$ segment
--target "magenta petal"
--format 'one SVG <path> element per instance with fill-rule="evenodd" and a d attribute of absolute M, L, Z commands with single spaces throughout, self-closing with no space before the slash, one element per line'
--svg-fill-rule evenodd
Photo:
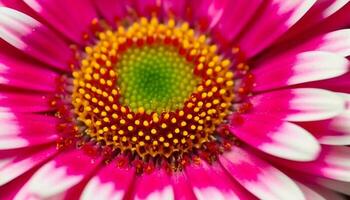
<path fill-rule="evenodd" d="M 128 6 L 127 0 L 119 0 L 117 4 L 115 0 L 96 0 L 94 1 L 97 7 L 104 18 L 113 26 L 117 19 L 118 20 L 122 19 L 126 14 L 127 16 L 127 11 L 126 7 Z"/>
<path fill-rule="evenodd" d="M 279 200 L 287 200 L 304 199 L 303 194 L 294 182 L 287 176 L 281 172 L 264 161 L 256 157 L 251 153 L 238 147 L 234 147 L 231 152 L 223 154 L 220 158 L 220 162 L 229 173 L 244 187 L 249 191 L 260 199 Z"/>
<path fill-rule="evenodd" d="M 83 42 L 83 34 L 87 32 L 91 23 L 93 19 L 97 17 L 96 13 L 92 4 L 90 1 L 82 0 L 73 0 L 75 1 L 63 0 L 58 1 L 52 0 L 24 0 L 24 2 L 40 15 L 44 20 L 46 20 L 58 30 L 71 39 L 76 42 Z"/>
<path fill-rule="evenodd" d="M 34 169 L 32 169 L 20 176 L 3 186 L 1 187 L 0 188 L 1 199 L 4 200 L 14 200 L 17 194 L 23 186 L 32 176 L 35 173 L 36 169 L 35 167 Z"/>
<path fill-rule="evenodd" d="M 135 193 L 134 198 L 136 200 L 164 200 L 162 199 L 172 200 L 175 198 L 174 193 L 171 182 L 170 177 L 163 169 L 156 169 L 155 171 L 150 174 L 144 174 L 139 177 L 136 179 L 134 193 Z"/>
<path fill-rule="evenodd" d="M 80 198 L 82 200 L 93 200 L 97 197 L 101 199 L 116 200 L 120 200 L 124 199 L 131 190 L 132 184 L 135 177 L 135 170 L 127 168 L 119 168 L 115 165 L 111 163 L 99 170 L 99 172 L 93 177 L 91 179 L 86 186 Z"/>
<path fill-rule="evenodd" d="M 256 12 L 261 5 L 262 1 L 260 0 L 249 0 L 251 1 L 243 0 L 237 0 L 233 1 L 229 1 L 226 6 L 223 12 L 222 16 L 213 30 L 215 39 L 224 46 L 235 39 L 239 33 L 243 31 L 244 26 L 246 25 Z"/>
<path fill-rule="evenodd" d="M 266 48 L 270 45 L 283 34 L 301 18 L 311 7 L 316 1 L 314 0 L 296 0 L 292 1 L 278 0 L 273 1 L 268 1 L 268 4 L 260 16 L 259 15 L 251 25 L 248 32 L 242 34 L 242 38 L 238 42 L 239 45 L 245 53 L 248 58 L 252 57 L 260 52 Z"/>
<path fill-rule="evenodd" d="M 59 75 L 57 73 L 45 68 L 45 66 L 41 64 L 35 63 L 31 60 L 25 58 L 17 52 L 12 52 L 10 48 L 14 48 L 10 46 L 6 47 L 4 43 L 0 43 L 3 48 L 0 51 L 0 84 L 12 86 L 24 89 L 41 91 L 50 92 L 56 91 L 57 86 L 56 86 Z"/>
<path fill-rule="evenodd" d="M 290 51 L 285 52 L 287 53 L 291 53 L 309 51 L 322 51 L 334 53 L 339 55 L 342 56 L 346 57 L 350 55 L 350 29 L 341 29 L 343 30 L 339 30 L 324 34 L 323 34 L 312 39 L 296 47 L 292 50 Z"/>
<path fill-rule="evenodd" d="M 30 8 L 21 0 L 0 0 L 0 4 L 1 8 L 2 6 L 14 9 L 15 10 L 19 11 L 26 14 L 30 16 L 35 16 L 36 18 L 36 13 Z"/>
<path fill-rule="evenodd" d="M 322 22 L 329 18 L 333 16 L 342 9 L 343 9 L 348 2 L 347 0 L 343 1 L 344 0 L 323 0 L 321 1 L 316 1 L 316 2 L 300 21 L 297 23 L 287 32 L 285 36 L 283 36 L 283 41 L 290 41 L 296 38 L 305 33 L 308 33 L 309 30 L 313 30 L 323 25 Z"/>
<path fill-rule="evenodd" d="M 23 114 L 17 114 L 2 112 L 0 112 L 0 129 L 4 131 L 0 131 L 0 149 L 12 149 L 24 147 L 50 143 L 56 141 L 58 137 L 57 127 L 60 122 L 56 117 L 44 116 L 45 115 Z"/>
<path fill-rule="evenodd" d="M 350 67 L 350 62 L 345 58 L 335 54 L 317 51 L 310 51 L 297 54 L 290 54 L 266 60 L 253 69 L 253 73 L 255 76 L 255 86 L 254 90 L 259 91 L 272 89 L 308 82 L 332 78 L 342 75 L 349 71 Z"/>
<path fill-rule="evenodd" d="M 332 180 L 333 179 L 323 178 L 318 177 L 313 179 L 316 183 L 323 187 L 337 192 L 342 193 L 349 196 L 350 194 L 350 182 L 347 182 Z"/>
<path fill-rule="evenodd" d="M 325 177 L 331 179 L 347 182 L 350 182 L 350 147 L 334 146 L 322 146 L 322 150 L 319 156 L 316 160 L 309 162 L 295 162 L 283 160 L 274 159 L 274 161 L 279 163 L 284 166 L 290 168 L 300 171 L 318 176 Z"/>
<path fill-rule="evenodd" d="M 197 4 L 189 4 L 192 6 L 191 9 L 191 15 L 193 15 L 193 21 L 194 25 L 198 25 L 200 29 L 204 31 L 209 30 L 209 31 L 218 23 L 221 18 L 226 7 L 229 1 L 230 0 L 218 0 L 214 1 L 210 0 L 202 0 Z"/>
<path fill-rule="evenodd" d="M 74 151 L 64 152 L 60 153 L 58 156 L 41 167 L 21 189 L 17 194 L 15 198 L 22 199 L 26 199 L 26 197 L 36 197 L 39 199 L 44 199 L 52 197 L 56 197 L 58 195 L 63 194 L 69 189 L 77 184 L 82 181 L 85 176 L 89 176 L 96 168 L 99 164 L 100 160 L 93 159 L 86 155 L 80 150 L 72 150 Z"/>
<path fill-rule="evenodd" d="M 318 140 L 321 144 L 332 145 L 350 145 L 350 110 L 348 110 L 343 113 L 333 118 L 327 120 L 310 122 L 305 122 L 300 124 L 302 127 L 313 133 Z"/>
<path fill-rule="evenodd" d="M 244 200 L 257 199 L 245 190 L 239 185 L 231 179 L 231 178 L 223 168 L 217 163 L 209 165 L 203 161 L 199 164 L 194 164 L 186 167 L 186 173 L 192 186 L 193 191 L 197 199 L 202 200 L 206 200 L 209 196 L 213 199 L 225 199 L 229 200 L 234 199 L 246 199 Z"/>
<path fill-rule="evenodd" d="M 186 6 L 186 0 L 175 0 L 177 1 L 171 0 L 163 0 L 162 3 L 163 14 L 166 16 L 169 15 L 174 15 L 172 16 L 177 17 L 181 18 L 184 17 Z"/>
<path fill-rule="evenodd" d="M 62 70 L 68 71 L 70 70 L 68 64 L 72 56 L 72 52 L 67 44 L 53 32 L 47 27 L 31 17 L 20 12 L 9 8 L 4 7 L 0 7 L 0 38 L 4 40 L 13 46 L 34 57 L 52 66 Z"/>
<path fill-rule="evenodd" d="M 301 161 L 309 161 L 314 159 L 317 157 L 320 150 L 320 146 L 315 138 L 310 133 L 298 126 L 292 123 L 283 121 L 262 115 L 244 115 L 242 117 L 243 123 L 239 125 L 233 124 L 229 127 L 232 134 L 236 136 L 252 146 L 262 151 L 275 156 L 287 159 Z"/>
<path fill-rule="evenodd" d="M 40 147 L 29 149 L 14 150 L 6 151 L 1 151 L 0 160 L 0 186 L 1 186 L 9 182 L 31 169 L 40 164 L 44 162 L 51 157 L 57 152 L 55 145 L 53 145 L 48 148 L 44 148 Z"/>
<path fill-rule="evenodd" d="M 343 75 L 335 78 L 324 80 L 312 82 L 305 83 L 298 86 L 299 87 L 304 87 L 319 88 L 323 88 L 329 90 L 335 91 L 337 92 L 350 93 L 350 73 L 347 73 Z"/>
<path fill-rule="evenodd" d="M 335 192 L 318 186 L 312 185 L 308 185 L 300 183 L 297 183 L 299 188 L 301 189 L 304 195 L 306 200 L 345 200 L 344 197 L 339 194 Z"/>
<path fill-rule="evenodd" d="M 157 0 L 134 0 L 137 13 L 141 16 L 150 17 L 153 15 L 151 14 L 158 14 L 159 16 L 161 9 L 161 1 Z"/>
<path fill-rule="evenodd" d="M 54 107 L 50 105 L 51 98 L 46 95 L 24 94 L 18 93 L 0 92 L 0 111 L 4 112 L 4 111 L 17 113 L 18 112 L 47 112 L 51 111 L 55 109 Z"/>
<path fill-rule="evenodd" d="M 181 172 L 177 172 L 171 175 L 172 184 L 174 191 L 175 199 L 178 200 L 195 200 L 197 199 L 194 194 L 192 189 L 188 178 L 186 175 L 182 170 Z"/>
<path fill-rule="evenodd" d="M 250 100 L 253 105 L 253 112 L 290 121 L 311 121 L 327 119 L 334 117 L 342 113 L 345 109 L 345 100 L 339 95 L 335 93 L 326 90 L 309 88 L 300 88 L 298 89 L 288 89 L 270 92 L 255 96 L 250 99 Z"/>

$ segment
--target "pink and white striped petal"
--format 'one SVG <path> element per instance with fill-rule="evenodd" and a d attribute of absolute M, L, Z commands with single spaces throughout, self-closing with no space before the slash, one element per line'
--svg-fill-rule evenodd
<path fill-rule="evenodd" d="M 252 57 L 260 52 L 273 43 L 277 39 L 282 35 L 292 26 L 312 7 L 316 0 L 297 0 L 293 1 L 277 0 L 268 1 L 267 5 L 262 14 L 256 17 L 247 32 L 242 34 L 242 38 L 238 42 L 239 45 L 245 53 L 248 58 Z"/>
<path fill-rule="evenodd" d="M 216 200 L 233 200 L 246 199 L 244 200 L 257 199 L 231 179 L 227 172 L 217 163 L 213 163 L 212 165 L 209 165 L 202 160 L 199 164 L 194 164 L 186 167 L 186 173 L 192 186 L 193 191 L 195 195 L 198 200 L 205 200 L 209 197 Z"/>
<path fill-rule="evenodd" d="M 2 130 L 0 133 L 0 150 L 14 149 L 42 144 L 47 144 L 56 141 L 58 138 L 58 131 L 57 127 L 60 122 L 58 118 L 48 116 L 33 114 L 16 114 L 5 112 L 0 112 L 0 130 Z"/>
<path fill-rule="evenodd" d="M 344 75 L 330 79 L 318 81 L 304 83 L 297 86 L 303 88 L 307 87 L 308 88 L 321 88 L 337 92 L 348 93 L 350 93 L 350 73 L 348 73 L 344 74 Z"/>
<path fill-rule="evenodd" d="M 30 16 L 35 16 L 35 12 L 26 5 L 23 1 L 19 0 L 0 0 L 0 7 L 8 7 L 13 9 L 24 13 Z"/>
<path fill-rule="evenodd" d="M 350 147 L 338 146 L 322 146 L 322 150 L 318 158 L 313 161 L 309 162 L 293 162 L 291 161 L 274 159 L 275 162 L 279 163 L 284 166 L 290 168 L 304 172 L 310 174 L 340 181 L 350 182 Z"/>
<path fill-rule="evenodd" d="M 309 131 L 314 134 L 314 135 L 318 140 L 321 144 L 332 145 L 350 145 L 350 110 L 348 110 L 343 113 L 333 118 L 327 120 L 310 122 L 301 123 L 300 125 Z"/>
<path fill-rule="evenodd" d="M 292 180 L 287 176 L 281 172 L 264 161 L 256 157 L 250 152 L 238 147 L 234 147 L 231 151 L 223 154 L 219 159 L 224 168 L 230 173 L 232 177 L 236 179 L 241 185 L 253 194 L 260 199 L 279 200 L 286 200 L 305 199 L 302 192 Z"/>
<path fill-rule="evenodd" d="M 0 191 L 1 197 L 2 200 L 27 200 L 30 198 L 24 199 L 15 199 L 15 197 L 20 190 L 23 186 L 32 176 L 35 172 L 36 172 L 37 168 L 34 168 L 30 170 L 22 175 L 11 181 L 5 185 L 0 187 Z"/>
<path fill-rule="evenodd" d="M 345 197 L 335 192 L 322 188 L 315 186 L 311 186 L 300 183 L 297 183 L 298 186 L 302 191 L 304 195 L 306 200 L 345 200 Z"/>
<path fill-rule="evenodd" d="M 255 96 L 250 99 L 250 100 L 253 105 L 253 112 L 256 113 L 291 121 L 299 122 L 304 121 L 311 121 L 328 119 L 336 116 L 344 112 L 345 108 L 345 100 L 339 95 L 333 92 L 321 89 L 307 88 L 300 88 L 296 89 L 288 89 L 275 91 Z"/>
<path fill-rule="evenodd" d="M 194 193 L 190 184 L 189 180 L 184 171 L 179 171 L 181 172 L 176 172 L 171 176 L 172 186 L 174 190 L 175 199 L 178 200 L 197 200 L 197 199 Z"/>
<path fill-rule="evenodd" d="M 15 198 L 20 199 L 27 199 L 30 197 L 35 197 L 38 199 L 45 199 L 60 196 L 60 194 L 64 194 L 67 190 L 79 183 L 85 177 L 90 175 L 96 168 L 99 164 L 100 160 L 93 159 L 86 155 L 80 150 L 74 150 L 67 152 L 63 152 L 61 153 L 51 161 L 42 166 L 30 179 L 21 189 L 17 194 Z"/>
<path fill-rule="evenodd" d="M 69 62 L 73 55 L 68 45 L 59 37 L 52 31 L 47 27 L 38 21 L 31 17 L 25 14 L 15 10 L 5 7 L 0 7 L 0 38 L 4 40 L 13 46 L 34 57 L 41 61 L 46 63 L 52 66 L 65 71 L 69 71 Z"/>
<path fill-rule="evenodd" d="M 314 29 L 316 34 L 319 33 L 325 33 L 341 29 L 347 27 L 349 27 L 350 23 L 348 19 L 349 19 L 350 15 L 350 3 L 347 3 L 347 4 L 337 11 L 337 12 L 330 16 L 315 27 L 317 27 L 317 29 Z M 341 0 L 334 0 L 337 1 L 343 1 Z"/>
<path fill-rule="evenodd" d="M 309 187 L 303 184 L 296 182 L 296 183 L 300 189 L 303 193 L 305 198 L 305 200 L 328 200 L 326 199 L 321 195 Z"/>
<path fill-rule="evenodd" d="M 85 187 L 80 198 L 82 200 L 94 200 L 97 196 L 101 199 L 116 200 L 121 200 L 125 198 L 130 191 L 130 187 L 132 187 L 132 184 L 135 178 L 135 170 L 126 168 L 119 168 L 115 165 L 111 163 L 103 168 L 99 170 L 99 171 L 95 176 L 91 178 L 87 185 Z"/>
<path fill-rule="evenodd" d="M 308 31 L 315 29 L 315 26 L 322 26 L 322 22 L 333 15 L 338 12 L 345 7 L 346 4 L 349 3 L 349 0 L 323 0 L 321 1 L 316 1 L 316 2 L 300 21 L 293 26 L 286 34 L 287 35 L 283 36 L 283 41 L 290 41 L 298 37 L 302 34 Z"/>
<path fill-rule="evenodd" d="M 2 151 L 0 157 L 0 186 L 1 186 L 11 181 L 36 166 L 44 162 L 51 157 L 57 152 L 55 145 L 48 147 L 41 147 L 30 149 L 13 150 L 7 151 Z"/>
<path fill-rule="evenodd" d="M 268 154 L 291 160 L 300 161 L 309 161 L 315 159 L 318 155 L 320 151 L 320 146 L 316 139 L 312 135 L 304 129 L 292 123 L 271 118 L 264 115 L 243 115 L 241 118 L 241 124 L 233 124 L 229 126 L 230 132 L 250 145 Z"/>
<path fill-rule="evenodd" d="M 0 46 L 3 46 L 0 50 L 0 84 L 5 85 L 17 87 L 22 89 L 37 90 L 37 91 L 52 92 L 56 90 L 57 86 L 56 86 L 59 75 L 56 73 L 48 69 L 45 69 L 46 66 L 36 63 L 17 52 L 12 52 L 10 48 L 14 48 L 4 42 L 0 42 Z"/>
<path fill-rule="evenodd" d="M 24 94 L 18 93 L 0 92 L 0 112 L 26 113 L 39 112 L 47 112 L 52 111 L 55 109 L 50 103 L 52 99 L 49 95 L 28 94 L 22 93 Z"/>
<path fill-rule="evenodd" d="M 127 0 L 119 0 L 117 4 L 115 0 L 95 0 L 94 2 L 96 5 L 102 16 L 113 26 L 115 25 L 115 22 L 121 19 L 128 14 L 126 9 L 127 5 L 128 5 Z"/>
<path fill-rule="evenodd" d="M 262 91 L 298 84 L 308 82 L 322 80 L 332 78 L 342 75 L 348 72 L 350 68 L 350 62 L 345 58 L 335 54 L 317 51 L 310 51 L 297 54 L 290 54 L 266 60 L 262 63 L 258 64 L 256 68 L 252 71 L 255 76 L 255 84 L 254 91 Z"/>
<path fill-rule="evenodd" d="M 338 30 L 328 33 L 323 34 L 308 41 L 298 46 L 290 51 L 287 51 L 288 54 L 309 51 L 321 51 L 330 52 L 345 57 L 350 56 L 350 29 L 341 29 L 343 30 Z"/>
<path fill-rule="evenodd" d="M 262 1 L 260 0 L 253 0 L 249 1 L 243 0 L 236 0 L 234 1 L 229 1 L 226 6 L 223 12 L 222 16 L 215 27 L 213 28 L 214 36 L 217 41 L 224 46 L 234 40 L 252 18 L 258 9 L 261 5 Z"/>
<path fill-rule="evenodd" d="M 75 1 L 63 0 L 58 1 L 52 0 L 24 0 L 24 2 L 36 12 L 45 20 L 46 20 L 55 28 L 73 41 L 79 43 L 83 43 L 83 34 L 88 32 L 92 21 L 94 18 L 98 18 L 96 12 L 91 2 L 92 1 L 80 0 L 73 0 Z"/>
<path fill-rule="evenodd" d="M 175 199 L 174 190 L 173 190 L 171 182 L 170 177 L 166 172 L 165 170 L 161 169 L 156 169 L 156 170 L 151 173 L 152 174 L 147 174 L 145 173 L 136 179 L 135 183 L 134 198 L 136 200 L 161 200 L 165 199 L 169 200 L 173 200 Z"/>

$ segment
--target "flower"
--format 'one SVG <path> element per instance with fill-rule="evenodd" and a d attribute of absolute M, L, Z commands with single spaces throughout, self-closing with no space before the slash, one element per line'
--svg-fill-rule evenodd
<path fill-rule="evenodd" d="M 271 1 L 219 0 L 177 1 L 167 0 L 90 0 L 60 1 L 26 0 L 22 1 L 0 0 L 0 17 L 0 199 L 269 199 L 342 199 L 343 195 L 350 195 L 350 133 L 349 129 L 350 111 L 349 78 L 350 30 L 344 28 L 349 25 L 350 2 L 337 0 L 275 0 Z"/>

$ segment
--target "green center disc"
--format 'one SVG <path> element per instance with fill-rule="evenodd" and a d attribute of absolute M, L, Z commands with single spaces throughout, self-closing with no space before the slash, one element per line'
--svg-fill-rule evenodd
<path fill-rule="evenodd" d="M 179 55 L 178 51 L 174 46 L 154 45 L 152 46 L 136 47 L 132 47 L 126 50 L 121 56 L 116 69 L 118 76 L 117 84 L 120 89 L 121 93 L 120 103 L 129 107 L 133 111 L 135 112 L 142 108 L 148 113 L 155 112 L 160 113 L 165 111 L 167 112 L 182 108 L 184 103 L 196 89 L 196 87 L 200 81 L 199 77 L 195 76 L 193 72 L 194 68 L 194 64 L 186 60 L 183 56 Z"/>

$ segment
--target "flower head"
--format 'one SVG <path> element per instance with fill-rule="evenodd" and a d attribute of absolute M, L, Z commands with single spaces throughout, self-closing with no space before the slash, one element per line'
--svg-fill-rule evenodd
<path fill-rule="evenodd" d="M 195 2 L 182 0 L 121 0 L 117 2 L 109 0 L 42 1 L 38 0 L 8 1 L 0 0 L 0 185 L 0 199 L 218 199 L 328 199 L 343 198 L 341 193 L 349 195 L 350 170 L 349 127 L 349 79 L 350 32 L 347 28 L 350 6 L 348 1 L 318 1 L 312 0 L 280 1 L 200 0 Z"/>

